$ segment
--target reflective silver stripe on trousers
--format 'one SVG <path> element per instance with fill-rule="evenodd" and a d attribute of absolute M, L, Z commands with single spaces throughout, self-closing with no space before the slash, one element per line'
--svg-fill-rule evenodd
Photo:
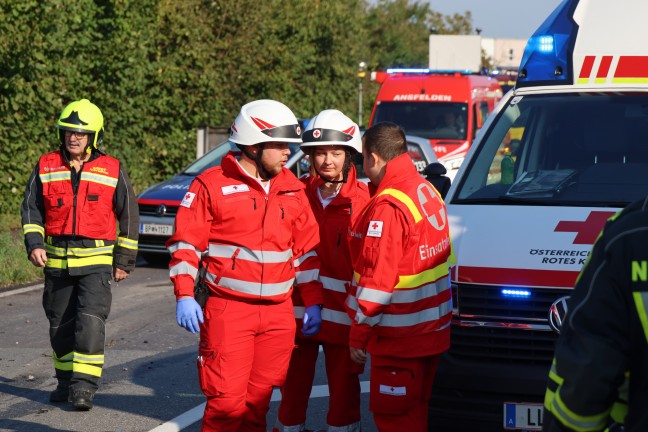
<path fill-rule="evenodd" d="M 275 251 L 253 250 L 241 246 L 229 245 L 222 245 L 210 244 L 208 250 L 208 256 L 220 258 L 232 258 L 236 253 L 236 259 L 250 261 L 260 263 L 284 263 L 289 261 L 292 257 L 292 250 L 280 251 Z"/>
<path fill-rule="evenodd" d="M 169 271 L 171 277 L 184 274 L 192 276 L 195 279 L 197 275 L 198 269 L 183 261 L 171 267 Z"/>
<path fill-rule="evenodd" d="M 292 426 L 286 426 L 284 425 L 277 419 L 273 429 L 279 432 L 304 432 L 305 430 L 305 424 L 301 424 Z"/>
<path fill-rule="evenodd" d="M 304 261 L 311 257 L 316 257 L 317 255 L 316 251 L 313 250 L 309 252 L 294 260 L 294 265 L 296 268 L 300 266 Z"/>
<path fill-rule="evenodd" d="M 449 289 L 450 285 L 448 278 L 442 278 L 436 282 L 424 285 L 420 287 L 412 289 L 395 289 L 391 294 L 380 290 L 369 288 L 359 286 L 357 292 L 358 298 L 363 301 L 367 301 L 384 305 L 391 304 L 400 304 L 413 303 L 428 298 L 433 297 Z"/>
<path fill-rule="evenodd" d="M 345 293 L 347 292 L 345 284 L 350 283 L 350 279 L 345 281 L 337 279 L 324 276 L 320 276 L 320 280 L 322 283 L 324 288 L 333 291 L 341 293 Z"/>
<path fill-rule="evenodd" d="M 289 279 L 288 281 L 276 283 L 259 283 L 223 277 L 219 280 L 217 285 L 239 292 L 251 295 L 257 295 L 263 297 L 269 297 L 284 294 L 290 291 L 294 283 L 294 278 Z M 214 284 L 217 276 L 212 273 L 207 273 L 206 277 L 207 281 Z"/>
<path fill-rule="evenodd" d="M 166 249 L 172 254 L 179 250 L 190 250 L 194 252 L 200 260 L 201 256 L 201 252 L 196 249 L 192 244 L 185 242 L 177 242 L 171 245 Z"/>
<path fill-rule="evenodd" d="M 345 426 L 328 426 L 327 432 L 361 432 L 360 426 L 360 422 L 356 422 L 352 424 Z"/>
<path fill-rule="evenodd" d="M 383 314 L 373 317 L 366 316 L 357 308 L 356 319 L 359 324 L 366 324 L 373 326 L 379 323 L 383 327 L 405 327 L 412 326 L 426 322 L 436 321 L 452 312 L 452 301 L 447 301 L 436 307 L 431 308 L 408 314 Z"/>
<path fill-rule="evenodd" d="M 321 312 L 321 317 L 323 321 L 327 321 L 345 325 L 349 326 L 352 324 L 352 320 L 350 318 L 347 313 L 330 309 L 324 307 Z M 299 319 L 303 319 L 306 307 L 302 306 L 294 306 L 294 311 L 295 317 Z"/>
<path fill-rule="evenodd" d="M 296 274 L 296 283 L 299 284 L 307 283 L 313 281 L 317 281 L 319 277 L 319 270 L 315 269 L 313 270 L 297 271 Z"/>

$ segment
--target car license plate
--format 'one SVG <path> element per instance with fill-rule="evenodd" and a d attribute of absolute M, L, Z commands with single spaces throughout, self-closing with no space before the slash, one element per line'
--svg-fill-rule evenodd
<path fill-rule="evenodd" d="M 504 403 L 504 430 L 519 430 L 538 431 L 542 430 L 543 410 L 543 404 L 521 403 Z"/>
<path fill-rule="evenodd" d="M 164 235 L 169 235 L 169 236 L 173 234 L 173 225 L 153 224 L 148 224 L 140 224 L 140 231 L 139 229 L 140 234 Z"/>

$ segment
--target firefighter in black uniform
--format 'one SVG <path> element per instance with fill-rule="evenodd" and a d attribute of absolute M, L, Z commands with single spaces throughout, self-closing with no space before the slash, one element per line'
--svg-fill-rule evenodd
<path fill-rule="evenodd" d="M 71 103 L 63 110 L 57 124 L 61 146 L 58 150 L 41 156 L 29 179 L 21 209 L 22 223 L 28 258 L 36 267 L 44 267 L 45 285 L 43 297 L 43 306 L 50 325 L 50 338 L 53 351 L 53 359 L 58 385 L 50 395 L 50 402 L 70 401 L 75 408 L 81 410 L 91 410 L 104 362 L 105 323 L 111 307 L 111 278 L 117 282 L 126 278 L 136 265 L 139 217 L 136 199 L 128 176 L 119 160 L 106 155 L 98 147 L 104 137 L 103 116 L 99 108 L 85 98 Z"/>
<path fill-rule="evenodd" d="M 556 347 L 554 362 L 551 368 L 545 398 L 544 431 L 648 431 L 648 198 L 632 204 L 610 219 L 593 248 L 592 252 L 576 283 L 573 293 L 567 304 L 568 308 Z"/>

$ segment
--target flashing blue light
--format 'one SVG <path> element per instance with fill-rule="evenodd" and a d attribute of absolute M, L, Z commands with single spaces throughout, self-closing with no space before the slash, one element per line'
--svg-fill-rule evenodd
<path fill-rule="evenodd" d="M 549 35 L 547 36 L 540 36 L 538 37 L 537 48 L 540 52 L 549 53 L 554 51 L 554 40 L 553 36 Z"/>
<path fill-rule="evenodd" d="M 501 292 L 502 296 L 512 298 L 528 298 L 531 296 L 531 292 L 529 290 L 517 289 L 502 289 Z"/>
<path fill-rule="evenodd" d="M 516 86 L 519 87 L 537 84 L 551 84 L 556 85 L 573 83 L 573 74 L 571 58 L 573 48 L 578 31 L 578 26 L 573 19 L 573 14 L 577 1 L 563 0 L 559 6 L 555 9 L 530 38 L 526 46 L 521 62 Z"/>

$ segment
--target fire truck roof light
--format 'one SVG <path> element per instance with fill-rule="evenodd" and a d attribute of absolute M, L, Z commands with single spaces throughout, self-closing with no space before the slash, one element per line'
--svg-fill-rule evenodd
<path fill-rule="evenodd" d="M 441 70 L 425 68 L 389 68 L 385 71 L 389 74 L 394 74 L 398 73 L 405 74 L 430 74 L 435 73 L 446 74 L 457 73 L 466 74 L 470 74 L 473 72 L 469 70 Z"/>
<path fill-rule="evenodd" d="M 573 19 L 573 13 L 578 2 L 577 0 L 563 0 L 560 4 L 535 32 L 527 43 L 520 66 L 520 71 L 517 82 L 518 87 L 534 85 L 563 85 L 573 84 L 573 67 L 571 58 L 576 36 L 578 32 L 578 26 Z"/>
<path fill-rule="evenodd" d="M 529 290 L 517 289 L 503 289 L 502 288 L 501 293 L 503 297 L 512 298 L 528 298 L 531 296 L 531 292 Z"/>

